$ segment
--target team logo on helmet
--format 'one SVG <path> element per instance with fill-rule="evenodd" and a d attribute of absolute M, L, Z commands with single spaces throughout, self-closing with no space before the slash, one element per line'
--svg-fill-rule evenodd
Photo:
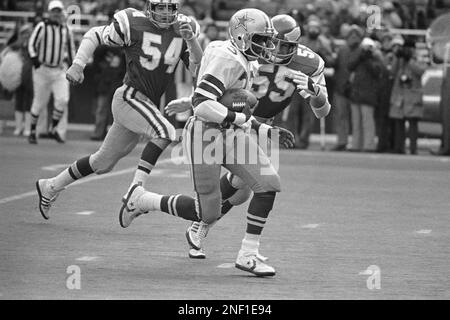
<path fill-rule="evenodd" d="M 247 22 L 253 22 L 256 20 L 247 16 L 249 15 L 246 12 L 244 15 L 240 17 L 236 17 L 236 19 L 238 23 L 235 27 L 235 29 L 242 27 L 245 31 L 248 31 L 247 24 Z"/>

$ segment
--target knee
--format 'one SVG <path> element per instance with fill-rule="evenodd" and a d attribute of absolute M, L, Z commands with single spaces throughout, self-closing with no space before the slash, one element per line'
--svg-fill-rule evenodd
<path fill-rule="evenodd" d="M 242 188 L 241 188 L 233 195 L 228 199 L 231 205 L 236 206 L 240 205 L 244 203 L 249 199 L 250 199 L 252 193 L 251 189 L 247 186 L 246 186 Z"/>
<path fill-rule="evenodd" d="M 276 192 L 280 192 L 281 190 L 281 183 L 280 176 L 275 172 L 274 172 L 270 175 L 264 176 L 264 178 L 262 182 L 256 184 L 253 189 L 255 193 Z"/>
<path fill-rule="evenodd" d="M 173 140 L 172 140 L 168 138 L 155 138 L 151 140 L 152 143 L 157 146 L 162 150 L 164 150 L 170 145 Z"/>
<path fill-rule="evenodd" d="M 235 175 L 233 175 L 229 173 L 227 177 L 232 187 L 236 189 L 243 189 L 247 187 L 246 183 L 239 177 Z"/>

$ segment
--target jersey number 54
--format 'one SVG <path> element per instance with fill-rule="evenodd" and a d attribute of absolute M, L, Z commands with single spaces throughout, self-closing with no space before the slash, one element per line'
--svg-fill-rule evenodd
<path fill-rule="evenodd" d="M 140 57 L 140 62 L 143 68 L 152 71 L 158 67 L 160 63 L 162 56 L 161 50 L 159 47 L 162 43 L 161 35 L 155 34 L 148 32 L 143 33 L 142 49 L 143 53 L 147 56 L 152 57 L 149 60 L 148 57 Z M 166 72 L 167 73 L 173 73 L 180 57 L 181 52 L 182 48 L 183 42 L 182 38 L 173 38 L 165 53 L 163 58 L 164 64 L 168 66 Z"/>

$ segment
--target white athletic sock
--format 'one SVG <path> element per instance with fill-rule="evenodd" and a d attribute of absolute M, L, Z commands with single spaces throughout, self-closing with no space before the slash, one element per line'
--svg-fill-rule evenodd
<path fill-rule="evenodd" d="M 244 239 L 242 240 L 241 251 L 244 252 L 249 252 L 257 254 L 259 249 L 259 243 L 260 235 L 257 235 L 246 233 Z"/>
<path fill-rule="evenodd" d="M 158 210 L 156 211 L 161 211 L 161 200 L 164 196 L 155 193 L 149 192 L 145 192 L 144 194 L 140 196 L 137 203 L 138 207 L 144 211 L 153 211 Z"/>
<path fill-rule="evenodd" d="M 67 186 L 75 181 L 72 177 L 69 172 L 69 169 L 67 168 L 55 177 L 50 179 L 50 183 L 49 185 L 53 190 L 58 191 L 63 189 Z"/>

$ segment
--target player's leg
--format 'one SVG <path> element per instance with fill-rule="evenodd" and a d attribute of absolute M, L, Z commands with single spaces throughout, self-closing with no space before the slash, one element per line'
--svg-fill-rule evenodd
<path fill-rule="evenodd" d="M 48 70 L 43 65 L 40 68 L 33 70 L 33 88 L 34 92 L 33 96 L 33 100 L 30 113 L 31 115 L 31 119 L 29 131 L 30 131 L 28 138 L 29 143 L 33 144 L 37 144 L 37 137 L 36 128 L 41 111 L 46 108 L 50 98 L 51 92 L 48 88 L 49 84 L 48 75 Z"/>
<path fill-rule="evenodd" d="M 222 196 L 222 200 L 221 215 L 218 220 L 222 218 L 225 215 L 231 210 L 233 206 L 238 206 L 246 202 L 251 197 L 252 191 L 245 183 L 241 178 L 230 172 L 222 176 L 220 184 Z"/>
<path fill-rule="evenodd" d="M 139 136 L 124 127 L 118 123 L 114 122 L 101 146 L 98 151 L 91 155 L 79 159 L 72 164 L 55 177 L 47 179 L 41 179 L 36 182 L 36 186 L 39 196 L 39 206 L 41 213 L 45 219 L 49 218 L 48 212 L 52 204 L 60 192 L 72 183 L 93 173 L 99 174 L 103 174 L 111 171 L 117 162 L 133 150 L 139 140 Z"/>
<path fill-rule="evenodd" d="M 121 124 L 120 121 L 124 114 L 128 110 L 123 110 L 125 106 L 123 105 L 121 100 L 114 98 L 112 104 L 112 111 L 115 119 L 102 144 L 98 151 L 91 155 L 82 158 L 76 161 L 70 166 L 54 177 L 49 179 L 41 179 L 35 183 L 39 197 L 39 206 L 41 213 L 45 219 L 49 218 L 48 213 L 52 202 L 54 202 L 59 192 L 72 183 L 95 172 L 97 174 L 102 174 L 111 171 L 112 169 L 119 160 L 133 150 L 139 140 L 139 135 L 131 131 Z"/>
<path fill-rule="evenodd" d="M 191 150 L 193 141 L 203 144 L 202 135 L 202 121 L 196 121 L 197 125 L 194 126 L 195 120 L 191 120 L 187 125 L 184 134 L 183 142 L 187 157 L 190 161 L 191 171 L 191 175 L 196 195 L 195 199 L 191 197 L 183 195 L 179 195 L 165 196 L 147 191 L 138 184 L 133 185 L 128 194 L 126 202 L 130 204 L 129 210 L 122 210 L 120 216 L 120 224 L 124 227 L 128 227 L 134 219 L 144 213 L 151 211 L 160 211 L 189 220 L 194 221 L 202 220 L 202 224 L 206 225 L 216 220 L 220 213 L 220 188 L 219 181 L 221 168 L 219 164 L 208 165 L 203 163 L 196 163 Z M 198 243 L 203 229 L 201 228 L 187 237 L 195 244 Z M 204 146 L 201 145 L 200 152 Z"/>
<path fill-rule="evenodd" d="M 175 140 L 176 136 L 175 128 L 170 123 L 161 113 L 156 105 L 145 96 L 131 87 L 126 87 L 121 89 L 123 92 L 120 98 L 127 104 L 129 111 L 129 116 L 123 117 L 122 123 L 132 131 L 147 137 L 150 140 L 145 147 L 142 153 L 133 179 L 130 188 L 135 184 L 140 184 L 144 187 L 150 173 L 163 151 Z"/>
<path fill-rule="evenodd" d="M 247 149 L 250 153 L 253 150 L 257 150 L 259 160 L 257 164 L 253 164 L 246 159 L 246 162 L 242 164 L 236 162 L 233 164 L 226 164 L 228 170 L 242 179 L 251 189 L 254 193 L 249 205 L 247 213 L 247 226 L 245 235 L 236 262 L 236 267 L 242 270 L 250 272 L 258 276 L 274 276 L 275 270 L 258 259 L 259 246 L 261 235 L 275 200 L 276 193 L 280 191 L 280 178 L 267 156 L 254 139 L 246 139 Z"/>
<path fill-rule="evenodd" d="M 65 112 L 67 112 L 70 94 L 69 83 L 65 76 L 65 72 L 58 70 L 54 70 L 53 79 L 51 86 L 51 92 L 53 93 L 54 101 L 54 106 L 52 116 L 52 121 L 50 133 L 51 137 L 60 143 L 64 143 L 63 139 L 57 131 L 57 127 L 59 123 Z"/>

